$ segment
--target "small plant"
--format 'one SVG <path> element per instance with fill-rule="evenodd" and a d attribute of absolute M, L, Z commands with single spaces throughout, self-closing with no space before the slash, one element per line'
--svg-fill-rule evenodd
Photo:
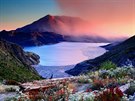
<path fill-rule="evenodd" d="M 95 101 L 121 101 L 121 100 L 123 96 L 123 95 L 122 91 L 118 88 L 117 87 L 115 88 L 110 88 L 104 91 L 95 97 Z"/>
<path fill-rule="evenodd" d="M 100 66 L 100 70 L 101 69 L 105 70 L 116 69 L 117 65 L 110 61 L 105 61 L 107 62 L 103 62 Z"/>
<path fill-rule="evenodd" d="M 11 87 L 10 88 L 6 88 L 5 91 L 8 92 L 15 92 L 17 90 L 15 88 Z"/>
<path fill-rule="evenodd" d="M 84 78 L 79 78 L 78 81 L 78 83 L 87 83 L 87 79 L 86 81 Z"/>
<path fill-rule="evenodd" d="M 135 92 L 135 83 L 131 83 L 130 86 L 125 92 L 127 95 L 133 95 Z"/>
<path fill-rule="evenodd" d="M 19 83 L 17 81 L 13 80 L 5 80 L 4 83 L 6 85 L 19 85 Z"/>
<path fill-rule="evenodd" d="M 80 76 L 79 80 L 78 78 L 78 83 L 91 83 L 93 81 L 90 79 L 86 78 L 82 76 Z"/>
<path fill-rule="evenodd" d="M 10 98 L 8 97 L 3 100 L 5 101 L 18 101 L 18 99 L 14 97 L 12 97 Z M 22 99 L 21 101 L 23 101 Z"/>
<path fill-rule="evenodd" d="M 110 76 L 108 72 L 104 72 L 99 75 L 99 76 L 104 79 L 105 79 Z"/>
<path fill-rule="evenodd" d="M 93 84 L 91 88 L 93 90 L 99 90 L 104 87 L 104 85 L 102 81 L 103 80 L 97 80 L 99 79 L 95 80 L 97 79 L 93 80 Z"/>

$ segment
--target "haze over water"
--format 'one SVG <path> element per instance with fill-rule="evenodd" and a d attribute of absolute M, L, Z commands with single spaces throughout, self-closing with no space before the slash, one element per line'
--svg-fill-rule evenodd
<path fill-rule="evenodd" d="M 47 66 L 61 66 L 77 64 L 78 63 L 88 59 L 92 59 L 96 57 L 101 55 L 107 51 L 103 48 L 99 47 L 100 46 L 106 45 L 108 43 L 83 43 L 67 42 L 62 42 L 57 44 L 51 45 L 46 45 L 38 47 L 29 47 L 25 48 L 25 51 L 28 51 L 33 52 L 39 55 L 40 57 L 40 65 Z"/>
<path fill-rule="evenodd" d="M 53 75 L 53 78 L 69 77 L 70 75 L 64 72 L 67 70 L 74 68 L 74 66 L 78 63 L 88 59 L 92 59 L 101 55 L 105 53 L 106 51 L 105 49 L 100 47 L 101 46 L 109 44 L 107 43 L 88 43 L 70 42 L 61 42 L 61 43 L 50 45 L 46 45 L 38 47 L 28 47 L 23 50 L 33 52 L 40 56 L 40 64 L 36 66 L 34 66 L 35 68 L 42 77 L 49 78 Z"/>

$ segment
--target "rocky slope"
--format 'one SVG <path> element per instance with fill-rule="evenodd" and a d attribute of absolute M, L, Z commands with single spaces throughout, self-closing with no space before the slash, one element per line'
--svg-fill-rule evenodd
<path fill-rule="evenodd" d="M 3 31 L 1 32 L 0 33 L 0 38 L 6 40 L 20 45 L 25 47 L 28 46 L 37 46 L 46 44 L 50 44 L 57 43 L 63 41 L 64 41 L 63 36 L 52 32 L 24 32 L 8 31 Z"/>
<path fill-rule="evenodd" d="M 17 45 L 6 41 L 0 40 L 0 80 L 5 80 L 3 79 L 11 80 L 22 81 L 20 82 L 28 81 L 36 79 L 40 79 L 40 77 L 33 67 L 29 66 L 32 65 L 39 63 L 39 56 L 33 53 L 28 52 L 24 52 L 22 48 L 21 47 Z"/>
<path fill-rule="evenodd" d="M 90 70 L 93 70 L 98 69 L 99 65 L 100 67 L 100 64 L 106 61 L 111 61 L 115 63 L 116 64 L 118 65 L 116 66 L 134 66 L 135 68 L 135 36 L 132 37 L 121 43 L 115 46 L 114 46 L 107 52 L 101 56 L 91 60 L 87 60 L 83 62 L 76 65 L 75 68 L 72 69 L 67 71 L 66 72 L 72 75 L 79 75 L 81 73 L 86 72 Z"/>

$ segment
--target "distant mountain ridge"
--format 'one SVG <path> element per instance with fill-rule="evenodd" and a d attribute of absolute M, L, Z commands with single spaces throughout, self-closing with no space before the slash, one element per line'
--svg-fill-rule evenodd
<path fill-rule="evenodd" d="M 57 43 L 63 41 L 64 41 L 63 37 L 62 35 L 51 32 L 24 32 L 8 31 L 4 31 L 0 32 L 0 39 L 2 39 L 18 44 L 24 47 L 31 46 L 38 46 L 48 44 L 52 44 Z"/>
<path fill-rule="evenodd" d="M 101 64 L 106 61 L 110 61 L 114 62 L 117 66 L 131 66 L 135 67 L 135 36 L 134 36 L 130 38 L 125 41 L 120 43 L 115 46 L 112 47 L 112 49 L 111 47 L 109 51 L 102 55 L 94 59 L 84 61 L 76 65 L 73 69 L 66 71 L 68 74 L 74 75 L 78 75 L 84 72 L 86 72 L 92 70 L 98 69 L 98 68 L 100 65 Z"/>
<path fill-rule="evenodd" d="M 60 33 L 60 34 L 64 33 L 68 33 L 73 32 L 74 34 L 74 30 L 78 29 L 77 28 L 76 26 L 77 24 L 80 25 L 82 24 L 85 25 L 86 21 L 83 20 L 77 17 L 63 16 L 58 16 L 46 15 L 46 16 L 32 23 L 21 28 L 16 29 L 17 32 L 49 32 Z"/>
<path fill-rule="evenodd" d="M 80 33 L 85 34 L 84 31 L 85 27 L 89 27 L 86 25 L 86 21 L 83 20 L 77 17 L 61 16 L 54 16 L 48 15 L 30 24 L 20 28 L 15 29 L 17 30 L 7 31 L 1 31 L 0 34 L 0 38 L 8 41 L 13 42 L 20 45 L 25 47 L 26 46 L 36 46 L 48 44 L 52 44 L 64 41 L 75 42 L 93 42 L 97 43 L 104 42 L 109 42 L 112 40 L 109 40 L 103 37 L 97 36 L 92 36 L 94 35 L 89 36 L 84 35 L 80 36 L 75 36 L 75 33 Z"/>

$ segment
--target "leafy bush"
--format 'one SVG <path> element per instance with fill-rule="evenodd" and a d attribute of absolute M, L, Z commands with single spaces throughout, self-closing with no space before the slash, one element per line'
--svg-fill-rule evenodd
<path fill-rule="evenodd" d="M 78 83 L 88 83 L 88 80 L 87 80 L 83 78 L 79 78 L 78 81 Z"/>
<path fill-rule="evenodd" d="M 95 80 L 97 79 L 93 80 L 93 83 L 91 89 L 94 90 L 99 90 L 104 87 L 102 80 Z"/>
<path fill-rule="evenodd" d="M 78 79 L 78 83 L 91 83 L 93 81 L 91 79 L 85 76 L 80 76 Z"/>
<path fill-rule="evenodd" d="M 100 66 L 100 70 L 101 69 L 105 70 L 116 69 L 117 65 L 110 61 L 105 61 L 107 62 L 103 62 Z"/>
<path fill-rule="evenodd" d="M 115 88 L 110 88 L 104 91 L 95 97 L 95 101 L 121 101 L 121 100 L 123 96 L 123 95 L 122 91 L 118 88 L 117 87 Z"/>
<path fill-rule="evenodd" d="M 110 76 L 108 72 L 106 71 L 101 73 L 100 72 L 99 76 L 104 79 L 105 79 L 109 76 Z"/>

